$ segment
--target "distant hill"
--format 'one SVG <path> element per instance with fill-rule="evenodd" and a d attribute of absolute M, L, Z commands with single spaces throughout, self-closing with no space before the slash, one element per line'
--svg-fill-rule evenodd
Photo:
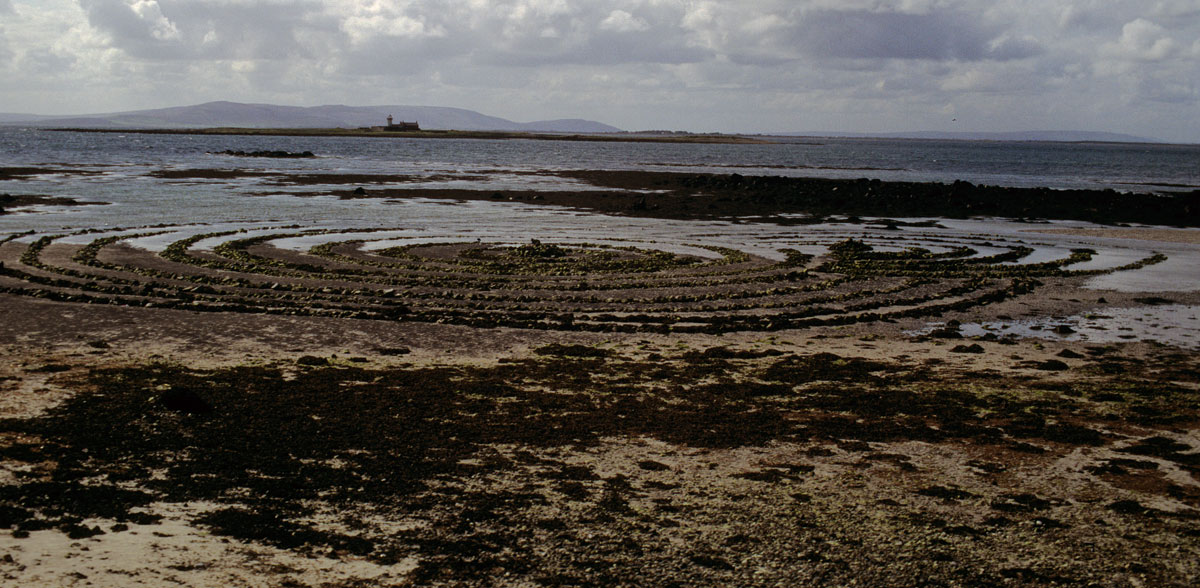
<path fill-rule="evenodd" d="M 620 132 L 618 128 L 593 121 L 578 119 L 564 119 L 520 123 L 464 109 L 444 107 L 393 105 L 360 107 L 340 105 L 301 107 L 219 101 L 196 105 L 158 109 L 62 117 L 8 114 L 0 114 L 0 124 L 25 124 L 50 127 L 125 128 L 199 128 L 222 127 L 279 128 L 352 128 L 384 125 L 389 114 L 397 121 L 417 121 L 423 129 L 559 132 L 568 133 L 597 133 Z"/>
<path fill-rule="evenodd" d="M 34 122 L 45 119 L 50 117 L 29 114 L 9 113 L 0 113 L 0 124 L 17 123 L 27 123 Z"/>
<path fill-rule="evenodd" d="M 805 132 L 785 133 L 777 136 L 839 137 L 854 138 L 940 139 L 945 140 L 1010 141 L 1079 142 L 1111 142 L 1156 143 L 1163 142 L 1156 139 L 1116 133 L 1085 131 L 1060 131 L 983 132 L 955 132 L 923 131 L 892 133 Z"/>

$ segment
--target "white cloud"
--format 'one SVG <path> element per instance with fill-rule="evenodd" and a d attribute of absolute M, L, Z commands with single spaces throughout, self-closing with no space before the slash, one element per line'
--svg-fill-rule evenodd
<path fill-rule="evenodd" d="M 603 30 L 617 32 L 637 32 L 649 30 L 650 26 L 645 20 L 635 17 L 629 12 L 622 10 L 614 10 L 599 24 L 599 28 Z"/>
<path fill-rule="evenodd" d="M 130 6 L 133 13 L 137 15 L 140 20 L 146 23 L 151 35 L 156 39 L 162 41 L 175 40 L 180 38 L 179 32 L 175 25 L 163 15 L 161 9 L 156 0 L 136 0 Z"/>
<path fill-rule="evenodd" d="M 342 30 L 349 34 L 351 41 L 359 43 L 377 36 L 400 37 L 446 36 L 445 30 L 438 26 L 427 27 L 425 22 L 402 15 L 385 16 L 376 14 L 369 16 L 356 16 L 348 18 L 341 25 Z"/>
<path fill-rule="evenodd" d="M 1146 19 L 1139 18 L 1128 23 L 1123 27 L 1121 36 L 1117 44 L 1108 46 L 1118 55 L 1125 58 L 1148 61 L 1155 61 L 1164 59 L 1170 56 L 1175 52 L 1176 44 L 1163 27 Z"/>
<path fill-rule="evenodd" d="M 1163 19 L 1190 18 L 1200 17 L 1200 5 L 1193 0 L 1157 0 L 1153 4 L 1149 14 L 1156 18 Z"/>

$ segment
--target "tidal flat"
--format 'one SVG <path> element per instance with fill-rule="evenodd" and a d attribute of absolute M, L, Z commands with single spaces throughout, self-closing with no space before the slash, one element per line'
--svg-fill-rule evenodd
<path fill-rule="evenodd" d="M 449 221 L 356 227 L 290 222 L 169 223 L 12 233 L 0 242 L 0 582 L 6 585 L 535 586 L 1021 585 L 1192 586 L 1200 580 L 1200 357 L 1188 337 L 1158 337 L 1164 328 L 1190 329 L 1200 298 L 1183 274 L 1167 292 L 1137 275 L 1196 263 L 1195 230 L 1092 225 L 1120 221 L 1121 204 L 1097 205 L 1053 224 L 1029 206 L 1037 192 L 1004 201 L 1023 221 L 957 220 L 923 215 L 951 184 L 923 187 L 700 175 L 556 172 L 588 185 L 577 192 L 494 191 L 407 193 L 392 180 L 297 175 L 268 181 L 317 189 L 301 196 L 417 209 L 448 206 L 492 218 L 492 228 L 454 231 Z M 1156 325 L 1120 338 L 1089 337 L 1079 323 L 1047 322 L 1048 339 L 978 326 L 1085 316 L 1096 333 L 1133 314 Z M 840 209 L 801 198 L 833 187 L 877 193 L 891 208 Z M 239 169 L 162 169 L 162 181 L 230 180 L 245 176 Z M 1145 213 L 1193 224 L 1184 196 Z M 1096 279 L 1128 275 L 1140 288 L 1097 288 Z"/>

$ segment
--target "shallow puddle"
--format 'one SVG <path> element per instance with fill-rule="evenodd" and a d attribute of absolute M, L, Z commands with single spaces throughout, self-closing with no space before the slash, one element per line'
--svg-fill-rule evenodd
<path fill-rule="evenodd" d="M 1050 340 L 1107 343 L 1139 341 L 1154 342 L 1189 349 L 1200 349 L 1200 307 L 1189 305 L 1164 305 L 1145 307 L 1110 309 L 1103 312 L 1071 316 L 961 324 L 959 331 L 965 337 L 977 337 L 992 334 L 1002 337 L 1037 338 Z M 923 335 L 944 327 L 945 323 L 929 323 L 925 329 L 908 333 L 911 335 Z"/>

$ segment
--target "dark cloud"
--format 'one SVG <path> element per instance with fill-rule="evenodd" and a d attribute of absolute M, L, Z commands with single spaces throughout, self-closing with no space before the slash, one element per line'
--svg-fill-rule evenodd
<path fill-rule="evenodd" d="M 878 59 L 956 60 L 973 61 L 997 57 L 993 52 L 992 41 L 996 36 L 995 32 L 964 13 L 949 12 L 918 14 L 856 10 L 858 11 L 816 11 L 805 14 L 795 30 L 795 42 L 806 54 L 826 58 Z M 1008 49 L 1003 55 L 1025 55 L 1028 51 L 1015 51 Z"/>
<path fill-rule="evenodd" d="M 320 18 L 323 7 L 319 2 L 303 0 L 267 3 L 233 3 L 216 0 L 141 0 L 133 4 L 120 0 L 79 0 L 91 25 L 111 36 L 113 44 L 133 56 L 153 60 L 180 59 L 278 59 L 315 57 L 310 49 L 312 37 L 336 33 L 338 23 Z"/>
<path fill-rule="evenodd" d="M 650 3 L 618 9 L 613 8 L 617 3 L 578 3 L 565 10 L 537 18 L 514 19 L 510 15 L 483 25 L 508 32 L 502 35 L 490 35 L 486 45 L 477 56 L 479 61 L 499 65 L 535 66 L 561 64 L 566 65 L 611 65 L 640 63 L 657 64 L 695 63 L 713 57 L 713 51 L 692 45 L 687 32 L 679 24 L 686 13 L 682 5 L 667 3 Z M 477 35 L 482 32 L 477 29 L 471 32 Z"/>
<path fill-rule="evenodd" d="M 70 70 L 77 60 L 74 56 L 59 53 L 46 49 L 39 48 L 24 52 L 20 60 L 20 68 L 28 70 L 60 73 Z"/>
<path fill-rule="evenodd" d="M 271 60 L 301 58 L 338 64 L 349 73 L 377 74 L 420 71 L 441 60 L 471 54 L 474 62 L 496 65 L 535 66 L 562 64 L 605 65 L 636 63 L 688 64 L 708 58 L 713 52 L 689 45 L 686 32 L 678 24 L 684 14 L 683 6 L 653 3 L 621 10 L 606 2 L 533 9 L 521 2 L 495 2 L 479 13 L 460 3 L 440 1 L 362 5 L 324 3 L 312 0 L 260 3 L 211 0 L 79 0 L 92 27 L 109 35 L 113 45 L 135 57 L 149 60 L 210 59 Z"/>
<path fill-rule="evenodd" d="M 547 39 L 527 40 L 521 43 L 480 52 L 477 56 L 479 62 L 494 65 L 534 66 L 553 65 L 614 65 L 639 63 L 670 64 L 697 63 L 713 56 L 711 51 L 683 44 L 674 39 L 649 32 L 601 32 L 571 40 Z"/>
<path fill-rule="evenodd" d="M 1168 104 L 1192 105 L 1200 103 L 1200 89 L 1196 85 L 1184 82 L 1165 82 L 1157 80 L 1146 84 L 1140 89 L 1141 96 L 1147 100 Z"/>
<path fill-rule="evenodd" d="M 87 14 L 90 24 L 100 30 L 112 35 L 114 42 L 126 48 L 135 47 L 150 44 L 154 41 L 153 26 L 136 13 L 130 5 L 119 0 L 81 0 L 80 5 Z"/>
<path fill-rule="evenodd" d="M 469 54 L 475 49 L 475 45 L 444 37 L 410 38 L 387 36 L 377 36 L 347 48 L 332 59 L 337 65 L 336 69 L 339 75 L 390 75 L 399 76 L 410 75 L 445 66 L 454 59 Z"/>

